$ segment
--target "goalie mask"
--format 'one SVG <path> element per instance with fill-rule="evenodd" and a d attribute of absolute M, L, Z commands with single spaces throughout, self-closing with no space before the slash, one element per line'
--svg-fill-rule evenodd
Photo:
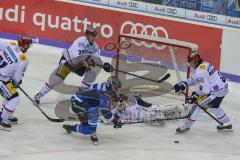
<path fill-rule="evenodd" d="M 23 35 L 21 35 L 17 40 L 19 46 L 22 52 L 24 53 L 29 49 L 33 42 L 33 39 L 31 37 Z"/>

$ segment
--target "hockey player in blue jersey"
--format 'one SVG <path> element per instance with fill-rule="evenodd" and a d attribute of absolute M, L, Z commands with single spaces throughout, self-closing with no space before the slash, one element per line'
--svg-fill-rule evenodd
<path fill-rule="evenodd" d="M 112 76 L 107 79 L 107 82 L 101 83 L 93 84 L 90 89 L 87 90 L 82 92 L 76 92 L 76 93 L 71 99 L 71 107 L 73 112 L 76 113 L 80 121 L 80 124 L 70 125 L 63 125 L 63 127 L 68 133 L 75 132 L 81 133 L 85 135 L 90 135 L 91 140 L 94 144 L 98 144 L 98 139 L 96 133 L 98 119 L 99 115 L 99 111 L 104 118 L 113 122 L 113 127 L 116 128 L 121 128 L 122 124 L 120 119 L 118 115 L 110 108 L 113 103 L 118 101 L 118 97 L 117 90 L 121 87 L 121 83 L 116 77 Z"/>

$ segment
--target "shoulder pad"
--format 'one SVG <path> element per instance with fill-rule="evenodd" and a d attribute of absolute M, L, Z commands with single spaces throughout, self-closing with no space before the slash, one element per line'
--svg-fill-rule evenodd
<path fill-rule="evenodd" d="M 200 65 L 199 68 L 199 70 L 203 70 L 201 71 L 206 70 L 206 66 L 204 65 Z"/>
<path fill-rule="evenodd" d="M 17 44 L 18 43 L 12 42 L 8 43 L 12 46 L 16 46 Z"/>
<path fill-rule="evenodd" d="M 20 61 L 26 61 L 26 56 L 24 54 L 20 54 L 19 57 Z"/>

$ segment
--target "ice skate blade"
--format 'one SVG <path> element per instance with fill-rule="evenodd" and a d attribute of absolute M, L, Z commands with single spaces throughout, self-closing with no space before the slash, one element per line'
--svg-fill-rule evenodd
<path fill-rule="evenodd" d="M 182 131 L 176 131 L 175 134 L 183 134 L 187 133 L 190 129 L 189 128 Z"/>
<path fill-rule="evenodd" d="M 229 132 L 233 132 L 233 130 L 231 129 L 229 130 L 218 130 L 216 131 L 221 133 L 222 131 L 222 133 L 227 132 L 225 133 Z"/>
<path fill-rule="evenodd" d="M 5 128 L 0 126 L 0 130 L 3 131 L 5 131 L 10 132 L 11 130 L 11 128 Z"/>
<path fill-rule="evenodd" d="M 99 144 L 98 140 L 97 142 L 93 142 L 92 140 L 92 144 L 94 145 L 98 145 Z"/>

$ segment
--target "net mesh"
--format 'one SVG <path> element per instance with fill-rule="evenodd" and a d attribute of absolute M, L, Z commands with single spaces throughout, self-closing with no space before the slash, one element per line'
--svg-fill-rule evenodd
<path fill-rule="evenodd" d="M 187 65 L 187 58 L 189 53 L 193 50 L 197 50 L 197 45 L 191 43 L 161 38 L 151 37 L 146 36 L 142 37 L 138 35 L 119 35 L 119 42 L 118 53 L 115 60 L 113 60 L 113 65 L 118 69 L 114 74 L 119 78 L 122 83 L 121 93 L 129 93 L 140 94 L 145 97 L 162 95 L 170 93 L 173 94 L 172 87 L 173 89 L 173 85 L 182 80 L 186 79 L 190 73 L 189 69 Z M 161 83 L 158 83 L 128 75 L 118 71 L 119 70 L 131 73 L 140 76 L 151 79 L 156 81 L 162 78 L 168 73 L 172 74 L 168 79 Z"/>

